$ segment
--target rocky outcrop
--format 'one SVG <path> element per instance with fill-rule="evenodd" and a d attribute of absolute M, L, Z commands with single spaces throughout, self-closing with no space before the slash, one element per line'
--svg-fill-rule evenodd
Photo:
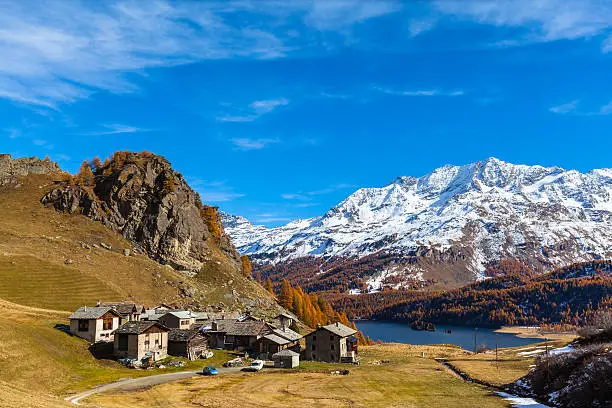
<path fill-rule="evenodd" d="M 10 154 L 0 154 L 0 185 L 12 181 L 18 177 L 26 176 L 30 174 L 46 174 L 61 171 L 57 163 L 47 160 L 41 160 L 36 157 L 13 159 Z"/>
<path fill-rule="evenodd" d="M 81 213 L 120 233 L 151 258 L 180 270 L 198 272 L 204 263 L 211 260 L 211 254 L 221 252 L 231 265 L 240 271 L 240 258 L 224 231 L 215 207 L 203 206 L 197 193 L 190 188 L 180 173 L 175 172 L 165 158 L 147 153 L 117 152 L 112 160 L 94 170 L 94 182 L 89 185 L 66 182 L 60 182 L 43 197 L 41 202 L 58 210 L 71 213 Z"/>

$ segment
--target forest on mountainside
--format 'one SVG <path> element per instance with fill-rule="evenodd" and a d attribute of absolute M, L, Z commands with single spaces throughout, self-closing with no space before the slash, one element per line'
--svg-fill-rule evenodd
<path fill-rule="evenodd" d="M 503 275 L 449 291 L 386 290 L 381 292 L 359 295 L 349 295 L 341 293 L 326 293 L 325 297 L 333 307 L 346 313 L 351 318 L 418 321 L 459 325 L 498 327 L 504 325 L 520 325 L 581 326 L 590 324 L 599 313 L 612 308 L 612 261 L 594 261 L 570 265 L 547 274 L 532 276 L 526 273 Z"/>

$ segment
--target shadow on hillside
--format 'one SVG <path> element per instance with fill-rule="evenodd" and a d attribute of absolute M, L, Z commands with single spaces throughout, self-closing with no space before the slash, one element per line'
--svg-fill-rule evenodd
<path fill-rule="evenodd" d="M 95 343 L 90 346 L 89 350 L 93 357 L 99 360 L 114 360 L 113 353 L 113 342 L 101 342 L 99 343 Z"/>
<path fill-rule="evenodd" d="M 54 328 L 63 332 L 69 335 L 73 335 L 70 332 L 70 326 L 66 324 L 56 324 L 55 323 Z"/>

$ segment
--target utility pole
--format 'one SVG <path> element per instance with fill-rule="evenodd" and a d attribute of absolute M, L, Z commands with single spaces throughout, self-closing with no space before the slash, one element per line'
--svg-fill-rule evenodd
<path fill-rule="evenodd" d="M 496 333 L 496 345 L 495 349 L 496 359 L 496 363 L 498 360 L 498 333 Z"/>

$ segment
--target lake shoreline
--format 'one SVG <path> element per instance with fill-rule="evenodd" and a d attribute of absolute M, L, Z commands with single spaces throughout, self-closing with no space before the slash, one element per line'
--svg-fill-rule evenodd
<path fill-rule="evenodd" d="M 542 332 L 541 328 L 537 326 L 504 326 L 494 331 L 497 333 L 502 333 L 513 334 L 521 338 L 536 338 L 552 340 L 559 340 L 570 341 L 579 336 L 574 332 L 564 332 L 558 333 L 546 332 Z"/>

